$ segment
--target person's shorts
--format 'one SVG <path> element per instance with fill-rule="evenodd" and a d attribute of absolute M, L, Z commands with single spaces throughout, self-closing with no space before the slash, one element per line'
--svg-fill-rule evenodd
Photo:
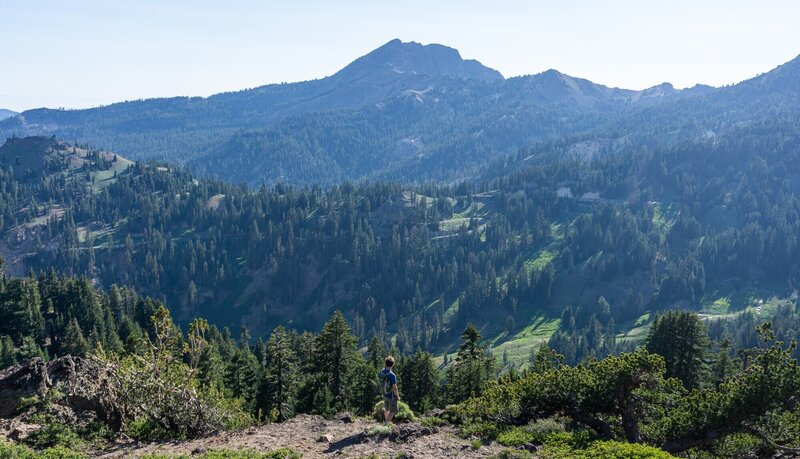
<path fill-rule="evenodd" d="M 383 401 L 384 403 L 384 410 L 394 414 L 398 412 L 398 404 L 397 399 L 394 398 L 384 397 Z"/>

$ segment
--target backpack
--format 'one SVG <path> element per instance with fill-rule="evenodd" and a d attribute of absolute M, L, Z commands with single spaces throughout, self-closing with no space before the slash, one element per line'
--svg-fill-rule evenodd
<path fill-rule="evenodd" d="M 389 377 L 390 372 L 384 372 L 383 369 L 378 372 L 378 390 L 381 391 L 381 395 L 385 395 L 392 392 L 392 386 Z"/>

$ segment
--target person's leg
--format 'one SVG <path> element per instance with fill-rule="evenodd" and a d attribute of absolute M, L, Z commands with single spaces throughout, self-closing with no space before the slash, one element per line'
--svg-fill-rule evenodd
<path fill-rule="evenodd" d="M 384 398 L 384 425 L 388 425 L 388 424 L 391 420 L 392 415 L 391 414 L 391 407 L 390 402 L 385 396 Z"/>
<path fill-rule="evenodd" d="M 390 402 L 389 404 L 389 408 L 387 416 L 387 423 L 392 421 L 394 415 L 397 411 L 398 410 L 397 405 L 397 400 L 393 398 Z"/>

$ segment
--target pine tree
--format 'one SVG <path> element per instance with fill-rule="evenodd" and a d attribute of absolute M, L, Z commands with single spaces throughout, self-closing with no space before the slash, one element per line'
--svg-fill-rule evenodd
<path fill-rule="evenodd" d="M 0 339 L 0 370 L 16 364 L 17 363 L 16 354 L 16 349 L 13 340 L 7 335 L 3 335 Z"/>
<path fill-rule="evenodd" d="M 685 311 L 669 311 L 665 315 L 655 318 L 645 342 L 646 349 L 650 352 L 658 354 L 664 358 L 666 366 L 666 377 L 675 377 L 682 381 L 686 388 L 691 389 L 699 387 L 702 383 L 706 375 L 706 352 L 709 342 L 707 329 L 696 314 Z"/>
<path fill-rule="evenodd" d="M 39 346 L 32 336 L 24 336 L 19 349 L 19 358 L 23 361 L 35 358 L 41 358 L 47 361 L 47 355 L 43 349 Z"/>
<path fill-rule="evenodd" d="M 377 373 L 374 367 L 368 362 L 362 359 L 357 359 L 354 367 L 350 374 L 350 379 L 348 383 L 348 396 L 351 406 L 357 413 L 362 415 L 371 413 L 375 403 L 379 395 L 376 389 Z"/>
<path fill-rule="evenodd" d="M 69 321 L 65 329 L 63 338 L 60 343 L 59 350 L 60 355 L 85 356 L 90 350 L 89 344 L 84 335 L 78 323 L 77 319 L 74 318 Z"/>
<path fill-rule="evenodd" d="M 724 339 L 719 345 L 718 351 L 715 357 L 712 369 L 712 377 L 714 386 L 718 388 L 720 384 L 721 384 L 734 374 L 736 367 L 730 354 L 731 350 L 730 340 Z"/>
<path fill-rule="evenodd" d="M 291 335 L 280 325 L 272 333 L 267 344 L 266 358 L 267 364 L 259 396 L 260 400 L 259 404 L 272 419 L 280 422 L 289 419 L 294 413 L 295 398 L 297 375 L 297 358 L 292 348 Z"/>
<path fill-rule="evenodd" d="M 431 354 L 422 350 L 418 350 L 415 354 L 405 359 L 399 369 L 400 377 L 402 384 L 402 389 L 403 399 L 407 401 L 413 411 L 424 412 L 434 407 L 438 404 L 440 388 L 439 387 L 439 372 L 435 365 Z"/>
<path fill-rule="evenodd" d="M 198 379 L 201 384 L 206 387 L 211 387 L 219 390 L 223 390 L 225 386 L 226 369 L 221 357 L 216 343 L 209 343 L 203 350 L 200 357 L 198 365 Z"/>
<path fill-rule="evenodd" d="M 346 383 L 359 357 L 357 346 L 357 338 L 350 333 L 350 328 L 342 313 L 337 310 L 323 328 L 315 343 L 315 367 L 327 382 L 327 386 L 332 398 L 335 409 L 343 409 L 347 407 L 348 401 Z"/>
<path fill-rule="evenodd" d="M 247 349 L 237 349 L 234 353 L 232 358 L 226 368 L 225 381 L 225 387 L 230 391 L 233 396 L 243 400 L 245 408 L 252 412 L 256 410 L 256 398 L 258 386 L 258 364 L 254 355 Z"/>
<path fill-rule="evenodd" d="M 543 341 L 535 353 L 532 351 L 530 362 L 530 369 L 532 372 L 542 374 L 548 371 L 558 369 L 564 362 L 565 357 L 549 347 L 547 343 Z"/>
<path fill-rule="evenodd" d="M 461 336 L 462 342 L 458 350 L 454 363 L 447 370 L 447 395 L 452 403 L 459 403 L 469 398 L 481 394 L 486 386 L 487 382 L 495 375 L 495 360 L 480 343 L 481 336 L 476 327 L 470 324 L 465 329 Z"/>
<path fill-rule="evenodd" d="M 378 369 L 383 367 L 384 363 L 384 359 L 386 355 L 386 351 L 383 343 L 377 335 L 373 335 L 368 345 L 367 350 L 367 359 L 370 364 L 374 368 Z"/>

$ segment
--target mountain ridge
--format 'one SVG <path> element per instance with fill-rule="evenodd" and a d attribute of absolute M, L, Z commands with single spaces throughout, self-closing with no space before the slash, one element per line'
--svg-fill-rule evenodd
<path fill-rule="evenodd" d="M 342 181 L 384 177 L 404 181 L 433 179 L 454 180 L 473 174 L 476 166 L 519 148 L 529 148 L 540 142 L 595 130 L 623 120 L 631 130 L 642 114 L 652 118 L 680 116 L 688 110 L 695 110 L 709 120 L 728 109 L 745 121 L 751 109 L 763 109 L 768 98 L 791 98 L 800 78 L 800 58 L 736 85 L 719 88 L 700 85 L 680 90 L 666 82 L 643 90 L 614 88 L 553 70 L 505 79 L 500 73 L 475 61 L 463 59 L 457 50 L 443 45 L 406 42 L 395 39 L 358 58 L 332 75 L 317 80 L 260 87 L 204 97 L 181 97 L 122 102 L 99 108 L 73 111 L 34 109 L 0 122 L 0 136 L 52 135 L 114 151 L 134 159 L 166 160 L 183 165 L 198 174 L 254 184 L 280 182 L 331 185 Z M 704 130 L 715 130 L 712 121 Z"/>
<path fill-rule="evenodd" d="M 7 109 L 0 108 L 0 120 L 2 120 L 8 118 L 13 117 L 19 114 L 20 113 Z"/>

